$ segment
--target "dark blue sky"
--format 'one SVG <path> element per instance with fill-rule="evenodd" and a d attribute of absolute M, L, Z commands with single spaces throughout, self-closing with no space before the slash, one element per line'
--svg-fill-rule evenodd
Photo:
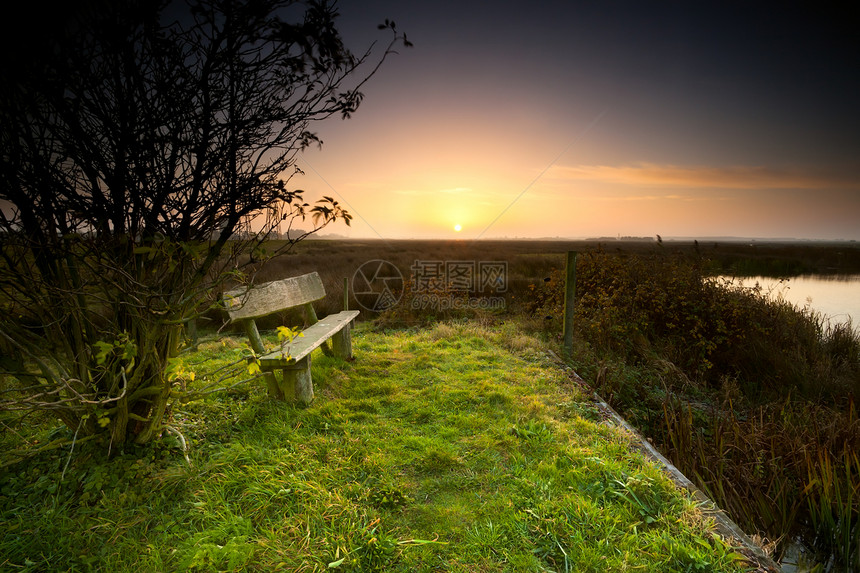
<path fill-rule="evenodd" d="M 636 2 L 485 2 L 444 0 L 435 2 L 345 1 L 339 3 L 343 27 L 355 45 L 367 45 L 380 18 L 391 17 L 417 46 L 389 63 L 367 92 L 388 100 L 395 99 L 405 83 L 419 83 L 436 93 L 443 85 L 455 91 L 467 86 L 474 97 L 491 103 L 510 96 L 525 106 L 567 101 L 572 105 L 606 107 L 645 127 L 684 122 L 691 128 L 703 130 L 701 138 L 716 138 L 710 149 L 729 160 L 737 160 L 742 153 L 776 162 L 821 161 L 855 167 L 860 157 L 860 24 L 858 12 L 814 3 L 690 2 L 666 3 Z"/>

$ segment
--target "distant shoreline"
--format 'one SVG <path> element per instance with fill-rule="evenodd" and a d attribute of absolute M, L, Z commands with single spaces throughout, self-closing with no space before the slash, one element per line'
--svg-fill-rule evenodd
<path fill-rule="evenodd" d="M 341 241 L 362 241 L 419 242 L 436 241 L 447 242 L 451 241 L 460 242 L 543 242 L 588 243 L 600 242 L 605 243 L 659 243 L 657 237 L 624 236 L 618 237 L 607 236 L 597 237 L 502 237 L 474 239 L 467 237 L 407 238 L 351 237 L 334 234 L 314 235 L 306 240 Z M 669 236 L 661 238 L 663 242 L 678 243 L 714 243 L 792 244 L 805 245 L 852 245 L 860 247 L 860 240 L 854 239 L 805 239 L 801 238 L 716 236 L 697 237 L 693 236 Z"/>

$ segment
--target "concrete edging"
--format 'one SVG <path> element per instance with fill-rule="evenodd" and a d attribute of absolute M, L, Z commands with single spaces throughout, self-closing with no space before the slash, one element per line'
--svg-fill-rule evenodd
<path fill-rule="evenodd" d="M 719 534 L 739 544 L 741 553 L 745 555 L 756 568 L 756 573 L 778 573 L 782 571 L 779 565 L 758 545 L 721 509 L 646 439 L 594 391 L 588 385 L 574 370 L 553 352 L 549 351 L 551 357 L 579 384 L 589 389 L 598 406 L 616 426 L 621 427 L 638 441 L 636 445 L 647 457 L 661 465 L 667 474 L 677 486 L 687 490 L 700 504 L 704 514 L 713 518 Z"/>

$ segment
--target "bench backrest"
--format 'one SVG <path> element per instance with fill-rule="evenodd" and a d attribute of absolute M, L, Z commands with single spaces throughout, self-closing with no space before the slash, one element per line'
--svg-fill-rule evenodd
<path fill-rule="evenodd" d="M 316 271 L 300 276 L 265 283 L 247 288 L 235 289 L 224 294 L 224 304 L 232 322 L 244 319 L 256 319 L 291 308 L 306 305 L 325 297 L 325 291 L 320 277 Z"/>

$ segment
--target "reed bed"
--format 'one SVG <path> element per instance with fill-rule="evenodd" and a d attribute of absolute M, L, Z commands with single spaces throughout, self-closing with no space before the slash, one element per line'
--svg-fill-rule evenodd
<path fill-rule="evenodd" d="M 597 390 L 661 447 L 674 463 L 748 531 L 771 541 L 777 556 L 798 537 L 816 554 L 816 560 L 850 570 L 860 565 L 860 467 L 858 461 L 860 430 L 854 399 L 860 392 L 860 337 L 850 324 L 830 325 L 821 316 L 779 300 L 771 300 L 759 290 L 740 289 L 732 282 L 710 279 L 711 264 L 697 252 L 686 256 L 657 250 L 651 254 L 634 256 L 593 252 L 581 257 L 577 268 L 578 298 L 574 361 Z M 558 314 L 561 303 L 561 272 L 556 272 L 545 284 L 535 288 L 533 313 Z"/>

